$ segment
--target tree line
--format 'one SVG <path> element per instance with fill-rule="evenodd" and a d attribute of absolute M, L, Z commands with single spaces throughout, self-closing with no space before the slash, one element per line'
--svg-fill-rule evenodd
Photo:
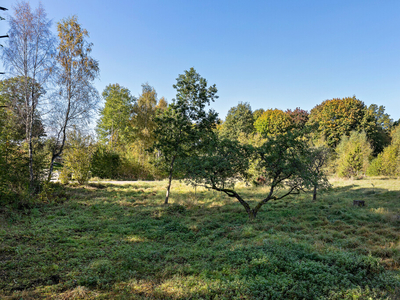
<path fill-rule="evenodd" d="M 109 173 L 92 173 L 105 178 L 127 176 L 136 179 L 144 179 L 143 175 L 168 179 L 164 204 L 168 204 L 172 178 L 179 178 L 195 186 L 201 186 L 221 192 L 238 200 L 251 218 L 255 218 L 262 206 L 268 202 L 306 191 L 312 191 L 314 201 L 319 190 L 329 188 L 328 175 L 357 178 L 367 175 L 399 175 L 399 160 L 398 123 L 393 121 L 382 106 L 373 105 L 367 106 L 354 96 L 341 99 L 324 100 L 309 112 L 300 108 L 284 111 L 277 109 L 259 109 L 253 112 L 249 103 L 241 103 L 230 109 L 224 122 L 210 106 L 218 98 L 216 85 L 208 85 L 207 81 L 192 68 L 177 77 L 177 83 L 173 86 L 176 90 L 176 98 L 168 105 L 163 97 L 158 100 L 154 89 L 147 84 L 143 85 L 142 94 L 137 98 L 130 96 L 129 90 L 116 84 L 109 85 L 103 92 L 105 107 L 101 109 L 97 129 L 99 139 L 96 154 L 92 156 L 92 167 L 102 161 L 104 165 L 110 165 Z M 235 184 L 240 181 L 255 185 L 267 185 L 269 189 L 265 196 L 254 207 L 235 190 Z M 128 169 L 120 160 L 130 161 L 138 167 Z M 119 159 L 119 174 L 113 159 Z M 149 164 L 139 165 L 143 160 Z"/>
<path fill-rule="evenodd" d="M 354 96 L 341 99 L 328 99 L 317 105 L 309 112 L 300 108 L 283 110 L 277 109 L 260 109 L 253 111 L 249 103 L 241 103 L 230 109 L 224 121 L 220 120 L 217 113 L 210 107 L 218 98 L 216 85 L 211 85 L 192 68 L 179 75 L 174 86 L 177 95 L 169 104 L 163 96 L 159 100 L 155 89 L 147 83 L 143 84 L 141 94 L 135 98 L 127 88 L 116 84 L 109 84 L 102 93 L 104 106 L 98 109 L 99 95 L 92 83 L 99 73 L 99 63 L 91 57 L 92 44 L 88 42 L 88 33 L 78 22 L 76 17 L 67 18 L 57 23 L 58 41 L 50 32 L 50 24 L 42 6 L 32 11 L 28 3 L 22 1 L 14 8 L 14 16 L 10 18 L 10 39 L 2 51 L 2 58 L 11 76 L 0 82 L 0 103 L 5 109 L 0 109 L 0 161 L 2 172 L 0 178 L 0 192 L 3 199 L 33 199 L 42 192 L 50 180 L 54 167 L 61 170 L 60 179 L 63 184 L 75 178 L 79 183 L 86 183 L 90 177 L 128 179 L 169 179 L 164 203 L 168 204 L 173 177 L 182 179 L 190 184 L 216 190 L 236 199 L 244 208 L 250 218 L 255 218 L 262 206 L 268 202 L 306 191 L 311 191 L 315 200 L 319 190 L 329 188 L 327 174 L 350 178 L 368 175 L 398 176 L 400 172 L 400 128 L 385 111 L 385 107 L 374 104 L 368 106 Z M 239 180 L 248 184 L 268 186 L 268 193 L 253 206 L 234 189 Z M 95 136 L 84 131 L 97 112 L 99 116 Z"/>

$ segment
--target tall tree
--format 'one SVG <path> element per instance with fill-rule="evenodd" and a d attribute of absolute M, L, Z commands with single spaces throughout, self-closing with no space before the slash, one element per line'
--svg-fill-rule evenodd
<path fill-rule="evenodd" d="M 134 131 L 132 126 L 130 123 L 133 116 L 133 108 L 136 101 L 135 97 L 131 96 L 130 92 L 127 88 L 123 87 L 118 84 L 109 84 L 104 90 L 102 94 L 103 98 L 105 101 L 105 106 L 100 111 L 100 118 L 97 125 L 97 130 L 100 140 L 107 142 L 112 149 L 114 149 L 132 142 Z"/>
<path fill-rule="evenodd" d="M 143 142 L 144 148 L 149 148 L 154 141 L 154 131 L 156 127 L 156 124 L 154 120 L 158 109 L 164 109 L 168 106 L 163 96 L 159 101 L 157 98 L 157 93 L 153 87 L 146 83 L 142 85 L 142 93 L 137 100 L 137 102 L 133 105 L 133 109 L 134 115 L 132 119 L 132 124 L 135 129 L 137 138 Z"/>
<path fill-rule="evenodd" d="M 135 132 L 135 150 L 140 163 L 144 163 L 145 159 L 149 158 L 149 153 L 144 150 L 149 149 L 153 144 L 155 140 L 154 132 L 156 128 L 156 124 L 155 119 L 156 115 L 166 109 L 167 103 L 163 96 L 159 101 L 157 98 L 157 94 L 155 89 L 147 83 L 142 85 L 142 94 L 138 97 L 137 101 L 133 106 L 133 117 L 131 121 L 132 126 Z"/>
<path fill-rule="evenodd" d="M 375 157 L 379 153 L 383 151 L 384 148 L 390 144 L 390 132 L 393 126 L 393 121 L 387 113 L 385 113 L 385 106 L 379 106 L 375 104 L 371 104 L 368 108 L 366 113 L 372 121 L 373 125 L 368 133 L 369 133 L 369 138 L 373 147 Z"/>
<path fill-rule="evenodd" d="M 68 130 L 72 125 L 76 126 L 87 125 L 90 120 L 97 109 L 99 98 L 98 92 L 93 85 L 93 81 L 99 76 L 99 69 L 98 62 L 90 56 L 92 49 L 92 44 L 85 39 L 90 36 L 87 30 L 82 28 L 78 21 L 76 15 L 58 22 L 57 27 L 59 40 L 58 51 L 56 58 L 58 66 L 57 73 L 57 80 L 58 90 L 55 95 L 56 99 L 52 117 L 52 127 L 55 141 L 52 148 L 52 155 L 49 170 L 48 180 L 50 180 L 55 159 L 59 157 L 63 152 Z"/>
<path fill-rule="evenodd" d="M 8 116 L 8 122 L 12 127 L 13 132 L 17 134 L 12 138 L 16 141 L 21 142 L 26 139 L 26 129 L 29 128 L 29 118 L 28 114 L 30 113 L 25 104 L 25 78 L 21 76 L 10 78 L 0 81 L 0 106 L 6 108 L 9 113 Z M 39 138 L 45 135 L 42 118 L 39 111 L 35 111 L 32 124 L 32 138 Z M 35 89 L 39 97 L 46 92 L 38 83 L 33 83 L 32 79 L 28 77 L 28 85 L 30 90 L 32 83 L 36 85 Z"/>
<path fill-rule="evenodd" d="M 233 107 L 229 110 L 226 118 L 220 129 L 221 136 L 225 138 L 238 140 L 240 133 L 248 134 L 253 133 L 254 129 L 253 122 L 254 124 L 253 113 L 251 107 L 249 103 L 244 103 L 240 102 L 236 107 Z"/>
<path fill-rule="evenodd" d="M 53 57 L 55 50 L 54 46 L 55 42 L 51 29 L 51 22 L 47 18 L 46 12 L 40 2 L 37 9 L 33 12 L 28 2 L 22 1 L 17 3 L 14 9 L 14 15 L 9 18 L 9 22 L 10 28 L 8 34 L 10 38 L 3 49 L 2 56 L 4 64 L 13 76 L 19 76 L 23 78 L 24 86 L 23 92 L 25 107 L 25 128 L 26 135 L 25 139 L 28 144 L 29 156 L 30 192 L 31 194 L 35 192 L 35 176 L 33 168 L 33 134 L 34 120 L 40 106 L 39 99 L 43 92 L 37 86 L 44 87 L 51 73 L 54 63 Z"/>
<path fill-rule="evenodd" d="M 375 120 L 372 114 L 368 112 L 368 110 L 365 104 L 354 96 L 341 99 L 337 98 L 325 101 L 313 108 L 310 113 L 308 125 L 315 126 L 318 138 L 323 137 L 331 148 L 335 148 L 339 143 L 342 136 L 349 136 L 352 130 L 360 132 L 364 130 L 370 140 L 372 139 L 376 128 Z"/>
<path fill-rule="evenodd" d="M 270 136 L 279 134 L 284 133 L 289 130 L 292 126 L 292 121 L 291 116 L 281 110 L 277 109 L 268 109 L 255 121 L 254 126 L 257 132 L 264 136 Z"/>
<path fill-rule="evenodd" d="M 206 111 L 205 107 L 218 98 L 216 85 L 208 86 L 207 81 L 196 72 L 193 67 L 188 71 L 186 71 L 177 78 L 177 83 L 173 86 L 177 91 L 176 97 L 164 112 L 158 115 L 155 119 L 157 127 L 155 131 L 155 142 L 152 148 L 160 151 L 161 155 L 160 160 L 168 174 L 168 183 L 165 201 L 168 205 L 171 184 L 177 161 L 191 154 L 197 149 L 199 149 L 201 145 L 206 139 L 209 134 L 212 134 L 217 122 L 217 113 L 212 110 Z"/>
<path fill-rule="evenodd" d="M 301 107 L 298 107 L 294 110 L 289 109 L 284 112 L 291 118 L 292 127 L 300 129 L 304 128 L 309 118 L 309 112 L 300 108 Z"/>

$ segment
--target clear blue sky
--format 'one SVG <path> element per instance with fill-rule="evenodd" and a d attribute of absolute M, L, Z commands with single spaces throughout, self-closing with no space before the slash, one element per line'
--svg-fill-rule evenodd
<path fill-rule="evenodd" d="M 90 41 L 94 43 L 93 56 L 100 62 L 101 78 L 95 83 L 100 93 L 109 83 L 118 83 L 128 88 L 136 97 L 141 91 L 141 84 L 146 82 L 155 87 L 159 97 L 164 96 L 170 101 L 176 94 L 172 87 L 178 75 L 193 66 L 211 84 L 217 84 L 219 98 L 213 105 L 223 120 L 229 108 L 241 102 L 249 102 L 254 110 L 260 108 L 293 109 L 297 107 L 309 110 L 324 100 L 355 95 L 368 105 L 373 103 L 384 106 L 394 120 L 400 119 L 400 0 L 373 1 L 365 0 L 355 1 L 344 0 L 324 1 L 319 0 L 267 1 L 187 1 L 121 0 L 115 1 L 93 0 L 41 0 L 49 16 L 54 22 L 54 32 L 56 22 L 65 17 L 77 15 L 80 23 L 90 32 Z M 3 0 L 0 5 L 11 8 L 15 1 Z M 7 29 L 7 22 L 0 22 L 1 33 Z M 38 0 L 31 0 L 32 8 L 37 6 Z"/>

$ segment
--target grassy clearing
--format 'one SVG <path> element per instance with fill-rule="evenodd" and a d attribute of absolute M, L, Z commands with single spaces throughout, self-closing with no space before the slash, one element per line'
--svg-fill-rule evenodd
<path fill-rule="evenodd" d="M 234 200 L 216 192 L 188 187 L 181 183 L 174 181 L 170 206 L 163 206 L 165 182 L 138 182 L 132 185 L 92 184 L 85 187 L 65 187 L 68 199 L 61 203 L 46 204 L 27 211 L 18 212 L 2 208 L 0 215 L 0 298 L 5 299 L 238 299 L 386 299 L 398 299 L 400 295 L 400 181 L 395 179 L 377 178 L 352 181 L 333 180 L 334 190 L 321 195 L 319 201 L 313 202 L 310 195 L 302 195 L 266 204 L 259 213 L 255 222 L 250 222 L 243 208 Z M 247 199 L 260 200 L 266 188 L 243 188 L 239 189 Z M 367 207 L 352 207 L 352 200 L 365 200 Z"/>

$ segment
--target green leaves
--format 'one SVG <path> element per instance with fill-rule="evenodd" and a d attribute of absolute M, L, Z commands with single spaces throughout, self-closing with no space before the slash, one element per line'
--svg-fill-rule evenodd
<path fill-rule="evenodd" d="M 250 160 L 253 154 L 253 147 L 246 145 L 240 145 L 237 141 L 225 139 L 219 140 L 215 138 L 206 145 L 205 153 L 200 153 L 186 158 L 185 162 L 186 170 L 186 180 L 193 185 L 200 185 L 212 188 L 232 188 L 237 181 L 242 180 L 247 177 L 247 172 Z"/>
<path fill-rule="evenodd" d="M 291 128 L 292 124 L 291 118 L 289 115 L 278 109 L 270 109 L 266 111 L 255 121 L 254 126 L 257 132 L 258 132 L 264 136 L 268 136 L 275 135 L 287 132 Z"/>
<path fill-rule="evenodd" d="M 101 140 L 106 141 L 114 147 L 131 142 L 133 135 L 133 128 L 130 123 L 133 116 L 133 108 L 136 100 L 130 93 L 128 89 L 117 84 L 109 84 L 102 93 L 103 98 L 105 101 L 105 107 L 100 110 L 100 118 L 97 125 L 97 131 Z"/>
<path fill-rule="evenodd" d="M 315 107 L 311 111 L 308 124 L 316 128 L 316 138 L 325 138 L 327 143 L 331 148 L 335 148 L 340 142 L 342 136 L 349 136 L 351 131 L 356 131 L 358 132 L 365 131 L 370 142 L 372 144 L 375 155 L 382 151 L 385 146 L 389 144 L 388 130 L 393 124 L 388 115 L 384 113 L 384 107 L 373 104 L 368 107 L 354 96 L 341 99 L 337 98 L 325 101 Z"/>
<path fill-rule="evenodd" d="M 298 193 L 302 190 L 311 186 L 318 173 L 308 167 L 310 160 L 305 141 L 301 139 L 302 131 L 292 131 L 271 137 L 259 147 L 255 147 L 248 145 L 243 145 L 233 140 L 213 138 L 205 146 L 205 151 L 190 156 L 185 159 L 186 175 L 186 181 L 193 185 L 199 185 L 225 193 L 231 197 L 235 197 L 244 207 L 250 218 L 254 218 L 259 210 L 264 204 L 273 199 L 281 199 L 293 193 Z M 260 201 L 252 210 L 249 205 L 234 189 L 235 183 L 242 180 L 249 180 L 248 170 L 251 162 L 256 162 L 256 176 L 263 179 L 270 189 Z"/>
<path fill-rule="evenodd" d="M 369 143 L 365 132 L 359 133 L 355 131 L 350 133 L 350 137 L 343 136 L 340 143 L 336 149 L 338 155 L 337 164 L 337 172 L 340 177 L 347 177 L 358 176 L 362 174 L 365 174 L 369 164 L 369 160 L 372 153 L 372 149 Z"/>
<path fill-rule="evenodd" d="M 91 158 L 94 150 L 91 137 L 82 135 L 79 131 L 75 130 L 69 134 L 69 138 L 67 147 L 64 152 L 63 158 L 64 166 L 62 172 L 64 173 L 63 175 L 72 173 L 73 178 L 77 180 L 79 184 L 86 184 L 90 177 L 91 162 Z"/>
<path fill-rule="evenodd" d="M 228 112 L 227 116 L 224 123 L 222 124 L 220 129 L 220 133 L 223 138 L 232 139 L 238 139 L 240 134 L 243 133 L 247 135 L 253 133 L 254 129 L 253 122 L 254 122 L 253 115 L 251 107 L 249 103 L 239 103 L 236 107 L 232 107 Z"/>
<path fill-rule="evenodd" d="M 177 91 L 176 97 L 168 108 L 155 117 L 155 122 L 157 126 L 154 132 L 156 142 L 149 150 L 157 150 L 161 154 L 159 158 L 158 163 L 163 169 L 169 173 L 169 185 L 167 188 L 166 204 L 168 201 L 170 184 L 173 174 L 176 169 L 176 163 L 180 168 L 180 162 L 184 159 L 202 150 L 203 146 L 213 133 L 217 123 L 217 113 L 212 110 L 206 111 L 204 108 L 216 99 L 217 87 L 214 85 L 207 87 L 207 81 L 203 78 L 192 68 L 177 78 L 177 83 L 173 86 Z"/>

